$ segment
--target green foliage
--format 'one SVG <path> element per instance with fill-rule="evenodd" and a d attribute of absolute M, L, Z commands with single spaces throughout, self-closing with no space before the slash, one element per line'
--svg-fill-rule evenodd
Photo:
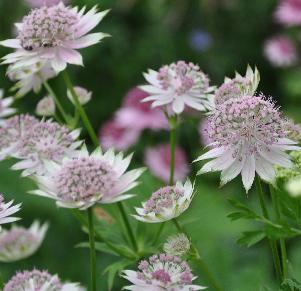
<path fill-rule="evenodd" d="M 299 282 L 295 279 L 286 279 L 281 285 L 281 287 L 279 291 L 300 291 L 301 289 L 301 283 Z"/>

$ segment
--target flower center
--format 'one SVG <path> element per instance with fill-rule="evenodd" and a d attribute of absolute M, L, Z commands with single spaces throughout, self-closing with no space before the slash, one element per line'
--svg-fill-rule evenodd
<path fill-rule="evenodd" d="M 152 278 L 156 280 L 160 281 L 165 284 L 167 284 L 171 282 L 171 278 L 169 274 L 163 269 L 159 269 L 161 270 L 157 270 L 152 273 Z"/>

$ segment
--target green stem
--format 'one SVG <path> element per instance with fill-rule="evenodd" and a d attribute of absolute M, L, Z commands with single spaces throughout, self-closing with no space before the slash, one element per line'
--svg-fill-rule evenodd
<path fill-rule="evenodd" d="M 275 271 L 278 281 L 281 282 L 282 275 L 281 268 L 280 260 L 277 247 L 276 241 L 269 239 L 268 238 L 268 242 L 271 249 L 273 260 Z M 267 219 L 269 219 L 269 216 L 267 208 L 265 204 L 264 196 L 261 183 L 259 176 L 256 175 L 256 185 L 257 191 L 256 191 L 258 195 L 262 211 L 263 216 Z"/>
<path fill-rule="evenodd" d="M 169 117 L 170 129 L 170 170 L 169 185 L 173 185 L 174 184 L 174 180 L 175 162 L 175 146 L 176 132 L 176 128 L 177 122 L 176 117 L 171 117 L 170 119 Z"/>
<path fill-rule="evenodd" d="M 90 262 L 91 282 L 91 289 L 92 291 L 96 291 L 96 261 L 95 242 L 95 234 L 94 229 L 93 214 L 92 207 L 91 207 L 87 209 L 88 220 L 89 234 L 90 254 Z"/>
<path fill-rule="evenodd" d="M 125 211 L 123 204 L 120 202 L 118 202 L 117 205 L 121 214 L 123 221 L 127 230 L 128 235 L 132 245 L 135 251 L 138 251 L 138 245 L 132 228 Z"/>
<path fill-rule="evenodd" d="M 160 226 L 157 232 L 153 241 L 153 245 L 156 245 L 158 242 L 163 231 L 165 226 L 165 222 L 162 222 L 160 225 Z"/>
<path fill-rule="evenodd" d="M 202 259 L 197 248 L 193 245 L 195 244 L 191 243 L 191 248 L 194 253 L 196 256 L 196 261 L 198 265 L 207 278 L 209 283 L 214 289 L 218 291 L 222 291 L 222 289 L 216 281 L 209 270 L 205 263 Z M 175 226 L 180 233 L 184 233 L 187 237 L 189 237 L 187 233 L 184 228 L 180 225 L 176 218 L 175 218 L 172 220 Z"/>
<path fill-rule="evenodd" d="M 287 265 L 288 261 L 287 256 L 286 243 L 284 238 L 281 238 L 279 239 L 280 243 L 281 255 L 282 267 L 283 275 L 283 279 L 287 279 L 288 275 L 288 269 Z M 279 204 L 279 200 L 277 194 L 276 194 L 272 185 L 269 185 L 270 195 L 271 195 L 273 207 L 276 215 L 277 221 L 278 222 L 280 222 L 281 218 L 281 214 Z"/>
<path fill-rule="evenodd" d="M 99 145 L 99 141 L 97 136 L 92 126 L 86 113 L 84 109 L 80 103 L 79 99 L 75 91 L 70 78 L 66 69 L 62 73 L 63 77 L 67 87 L 71 93 L 73 100 L 75 106 L 80 115 L 83 122 L 94 145 L 94 146 L 98 147 Z"/>

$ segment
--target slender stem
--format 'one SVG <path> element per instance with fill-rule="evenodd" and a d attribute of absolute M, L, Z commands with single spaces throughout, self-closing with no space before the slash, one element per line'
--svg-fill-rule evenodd
<path fill-rule="evenodd" d="M 175 146 L 176 130 L 176 126 L 177 120 L 176 122 L 176 117 L 172 117 L 169 119 L 170 127 L 170 171 L 169 184 L 172 185 L 174 184 L 174 180 L 175 162 Z"/>
<path fill-rule="evenodd" d="M 125 211 L 123 204 L 120 202 L 118 202 L 117 205 L 121 214 L 123 221 L 127 230 L 127 232 L 129 236 L 131 243 L 135 251 L 138 251 L 138 245 L 132 228 Z"/>
<path fill-rule="evenodd" d="M 90 262 L 91 282 L 91 289 L 92 291 L 96 291 L 96 261 L 95 242 L 95 236 L 94 229 L 93 214 L 92 207 L 91 207 L 87 209 L 88 219 L 89 234 L 90 254 Z"/>
<path fill-rule="evenodd" d="M 287 256 L 286 243 L 284 238 L 281 238 L 279 239 L 280 243 L 281 255 L 282 267 L 283 275 L 283 279 L 286 279 L 288 276 L 288 269 L 287 265 L 288 261 Z M 280 222 L 281 218 L 281 214 L 279 204 L 279 200 L 277 194 L 276 194 L 272 185 L 269 185 L 270 195 L 271 195 L 273 207 L 276 214 L 277 221 Z"/>
<path fill-rule="evenodd" d="M 165 226 L 165 222 L 162 222 L 160 225 L 160 226 L 157 232 L 153 241 L 153 245 L 156 245 L 158 243 L 158 239 L 159 240 L 161 235 L 163 231 Z"/>
<path fill-rule="evenodd" d="M 64 109 L 57 96 L 47 81 L 44 81 L 43 84 L 47 91 L 54 100 L 57 107 L 63 118 L 68 125 L 69 125 L 69 119 L 68 115 Z"/>
<path fill-rule="evenodd" d="M 196 257 L 196 261 L 198 265 L 202 271 L 206 276 L 208 280 L 208 281 L 213 288 L 218 291 L 222 291 L 222 289 L 216 281 L 209 270 L 205 263 L 202 259 L 197 248 L 193 245 L 195 244 L 191 243 L 191 248 L 194 253 L 195 253 Z M 175 217 L 173 220 L 172 220 L 175 226 L 180 233 L 184 233 L 187 237 L 189 237 L 187 233 L 177 220 Z"/>
<path fill-rule="evenodd" d="M 70 78 L 66 69 L 62 73 L 63 77 L 67 87 L 71 93 L 73 100 L 74 103 L 77 110 L 78 111 L 92 141 L 95 146 L 98 147 L 99 145 L 99 141 L 97 136 L 94 130 L 86 113 L 82 106 L 76 93 L 73 86 Z"/>
<path fill-rule="evenodd" d="M 269 239 L 268 238 L 269 245 L 271 249 L 273 260 L 275 270 L 278 281 L 281 282 L 282 275 L 281 268 L 280 260 L 278 252 L 277 245 L 276 241 Z M 265 204 L 264 196 L 261 183 L 259 176 L 256 175 L 256 185 L 257 191 L 256 191 L 258 195 L 262 211 L 264 217 L 268 219 L 269 217 L 267 208 Z"/>

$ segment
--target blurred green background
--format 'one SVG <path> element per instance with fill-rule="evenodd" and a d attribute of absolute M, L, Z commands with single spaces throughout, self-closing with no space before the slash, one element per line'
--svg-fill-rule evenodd
<path fill-rule="evenodd" d="M 274 97 L 289 116 L 301 121 L 300 109 L 301 99 L 301 68 L 275 69 L 264 59 L 262 47 L 265 39 L 281 29 L 274 23 L 272 13 L 278 3 L 274 0 L 109 0 L 73 0 L 71 4 L 90 7 L 96 4 L 102 9 L 112 9 L 97 29 L 112 35 L 100 44 L 83 50 L 85 67 L 69 67 L 74 83 L 93 91 L 93 100 L 86 107 L 95 129 L 112 116 L 119 107 L 126 92 L 132 87 L 143 82 L 142 72 L 149 68 L 156 69 L 162 65 L 181 59 L 197 63 L 211 78 L 213 84 L 220 85 L 225 75 L 232 77 L 235 70 L 243 74 L 248 63 L 253 66 L 257 65 L 261 75 L 259 90 Z M 242 230 L 251 230 L 254 226 L 247 222 L 231 222 L 226 216 L 231 210 L 226 198 L 234 197 L 256 208 L 256 197 L 252 191 L 246 196 L 238 180 L 218 190 L 218 175 L 197 177 L 197 193 L 190 209 L 180 219 L 196 242 L 205 261 L 225 291 L 255 291 L 267 286 L 275 290 L 271 260 L 267 251 L 267 244 L 263 242 L 253 248 L 247 249 L 236 244 L 237 238 Z M 35 268 L 47 269 L 53 273 L 58 273 L 63 279 L 81 282 L 88 287 L 89 273 L 89 258 L 88 249 L 73 247 L 78 243 L 86 240 L 86 235 L 82 232 L 78 223 L 68 210 L 57 209 L 53 201 L 29 195 L 25 192 L 35 187 L 28 179 L 20 178 L 18 173 L 9 170 L 12 161 L 0 163 L 0 191 L 10 198 L 23 203 L 21 224 L 28 226 L 36 218 L 50 222 L 50 228 L 45 241 L 39 251 L 29 259 L 11 264 L 0 264 L 0 269 L 6 281 L 18 270 Z M 0 39 L 11 38 L 14 33 L 13 23 L 19 21 L 29 10 L 24 0 L 0 0 Z M 197 155 L 200 147 L 196 124 L 192 123 L 184 123 L 179 130 L 178 141 L 185 149 L 191 162 Z M 136 189 L 139 196 L 126 203 L 129 214 L 133 212 L 133 205 L 137 205 L 161 184 L 147 172 L 143 177 L 143 184 Z M 141 165 L 143 150 L 148 143 L 157 143 L 168 138 L 167 132 L 155 133 L 145 132 L 135 148 L 135 163 Z M 289 256 L 294 266 L 293 273 L 301 281 L 301 251 L 299 238 L 289 241 Z M 101 275 L 104 269 L 118 258 L 98 252 L 98 278 L 99 290 L 107 290 L 106 276 Z M 29 94 L 15 104 L 23 112 L 33 112 L 38 101 L 46 92 L 42 92 L 38 95 Z M 55 80 L 50 81 L 67 107 L 71 106 L 65 97 L 65 89 L 62 78 L 58 76 Z M 12 84 L 5 76 L 5 66 L 0 66 L 0 87 L 8 91 Z M 127 283 L 117 277 L 114 290 L 119 290 Z M 175 231 L 172 225 L 162 235 L 161 242 L 163 243 L 167 235 Z M 196 272 L 199 277 L 196 282 L 206 286 L 206 280 Z M 158 227 L 151 225 L 146 227 L 152 233 Z M 0 47 L 0 56 L 10 51 Z M 137 223 L 132 219 L 133 226 L 137 228 Z M 114 214 L 114 206 L 108 208 Z M 146 226 L 139 224 L 141 229 Z"/>

